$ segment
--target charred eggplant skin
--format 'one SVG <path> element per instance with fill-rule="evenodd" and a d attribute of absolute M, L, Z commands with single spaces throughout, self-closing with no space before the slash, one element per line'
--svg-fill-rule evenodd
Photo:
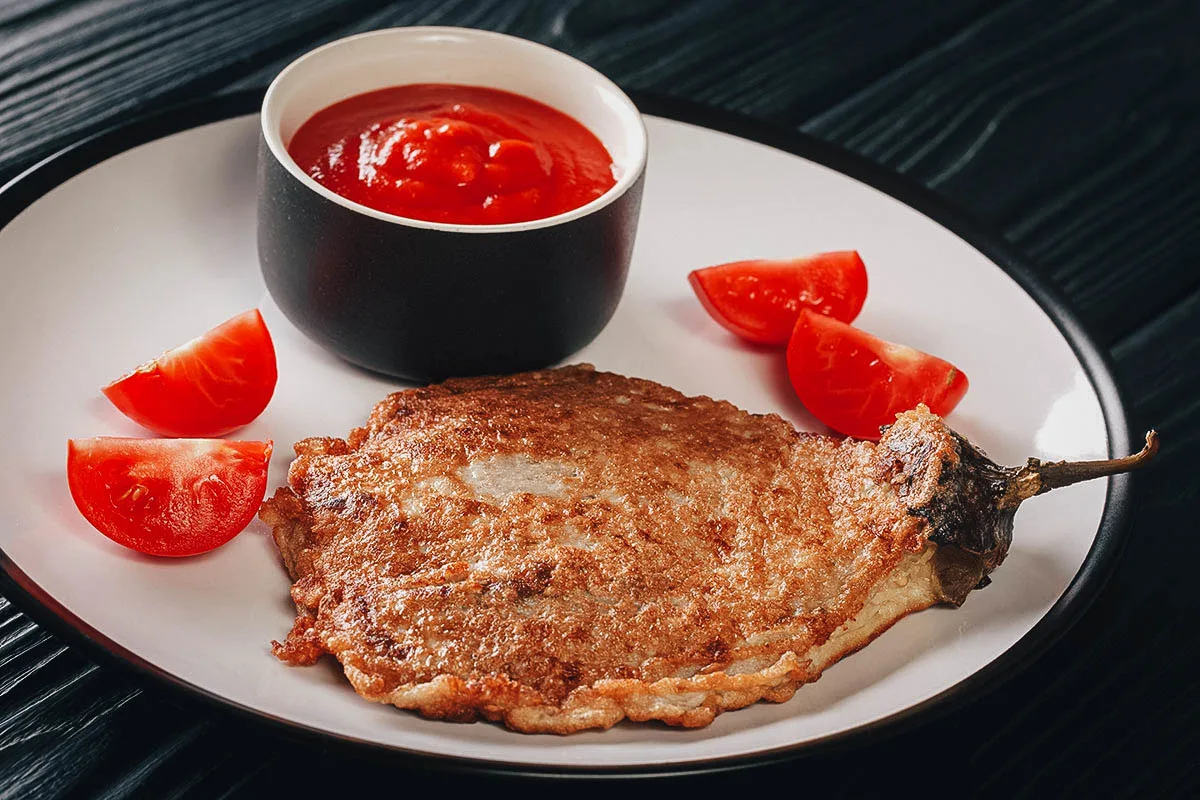
<path fill-rule="evenodd" d="M 943 601 L 959 607 L 969 593 L 990 583 L 988 574 L 1003 561 L 1011 545 L 1015 513 L 1023 500 L 1061 486 L 1133 470 L 1146 464 L 1158 452 L 1158 434 L 1149 430 L 1143 450 L 1131 456 L 1101 461 L 1044 463 L 1033 457 L 1023 467 L 1001 467 L 992 461 L 978 448 L 920 408 L 907 413 L 921 424 L 884 427 L 876 459 L 881 475 L 892 484 L 912 515 L 922 518 L 928 524 L 928 540 L 937 546 L 934 565 Z"/>
<path fill-rule="evenodd" d="M 925 518 L 932 531 L 928 539 L 938 545 L 934 567 L 945 602 L 960 606 L 970 591 L 986 586 L 990 581 L 988 575 L 1007 555 L 1012 539 L 1016 506 L 1007 507 L 1000 505 L 1013 476 L 1013 471 L 1000 467 L 964 438 L 951 431 L 957 457 L 943 464 L 937 490 L 924 505 L 910 508 L 910 513 Z"/>
<path fill-rule="evenodd" d="M 1011 542 L 1015 508 L 1001 508 L 1000 499 L 1005 495 L 1012 477 L 1009 471 L 995 464 L 969 442 L 932 416 L 918 411 L 911 413 L 910 424 L 884 428 L 876 458 L 881 476 L 891 483 L 911 514 L 926 521 L 929 541 L 938 546 L 933 562 L 943 601 L 960 606 L 969 592 L 988 584 L 988 573 L 1003 561 Z"/>

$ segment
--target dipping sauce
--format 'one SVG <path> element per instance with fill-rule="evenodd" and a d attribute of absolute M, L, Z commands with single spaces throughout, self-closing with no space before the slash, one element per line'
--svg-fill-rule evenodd
<path fill-rule="evenodd" d="M 376 90 L 346 99 L 317 112 L 298 129 L 288 145 L 289 154 L 307 174 L 342 197 L 381 211 L 414 219 L 455 224 L 506 224 L 546 218 L 575 209 L 599 197 L 615 184 L 612 158 L 597 137 L 570 116 L 524 96 L 490 88 L 445 84 L 415 84 Z"/>

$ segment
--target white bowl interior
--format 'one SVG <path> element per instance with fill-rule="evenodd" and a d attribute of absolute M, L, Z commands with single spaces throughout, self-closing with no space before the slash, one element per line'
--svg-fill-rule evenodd
<path fill-rule="evenodd" d="M 286 146 L 299 127 L 317 112 L 348 97 L 392 86 L 423 83 L 446 83 L 479 86 L 514 92 L 546 104 L 575 118 L 600 139 L 613 159 L 617 183 L 607 194 L 576 210 L 531 223 L 489 226 L 452 226 L 403 219 L 406 224 L 437 228 L 526 229 L 581 216 L 606 205 L 625 191 L 643 170 L 648 145 L 644 125 L 636 106 L 611 80 L 582 62 L 546 46 L 515 37 L 471 29 L 436 27 L 413 27 L 376 31 L 339 40 L 307 53 L 283 70 L 271 84 L 263 103 L 262 130 L 273 155 L 306 185 L 339 203 L 393 222 L 402 218 L 369 209 L 338 196 L 304 174 L 287 153 Z"/>

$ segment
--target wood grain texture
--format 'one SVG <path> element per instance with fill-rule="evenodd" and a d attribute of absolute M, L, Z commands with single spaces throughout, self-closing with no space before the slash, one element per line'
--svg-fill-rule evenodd
<path fill-rule="evenodd" d="M 1166 443 L 1158 466 L 1137 478 L 1141 502 L 1131 543 L 1113 579 L 1091 610 L 1049 652 L 1003 687 L 929 725 L 861 751 L 733 775 L 675 780 L 680 790 L 745 791 L 750 782 L 781 780 L 832 798 L 895 794 L 894 777 L 930 768 L 933 787 L 968 796 L 1186 797 L 1199 795 L 1200 646 L 1193 625 L 1200 602 L 1191 587 L 1200 544 L 1194 533 L 1200 478 L 1194 457 L 1200 438 L 1200 273 L 1195 262 L 1200 230 L 1200 5 L 1190 0 L 958 0 L 864 0 L 779 2 L 586 0 L 466 0 L 395 2 L 176 0 L 19 0 L 0 5 L 0 174 L 6 178 L 72 140 L 134 114 L 205 94 L 264 84 L 288 60 L 315 44 L 362 30 L 394 25 L 456 24 L 513 32 L 580 56 L 626 87 L 691 99 L 790 126 L 845 146 L 929 186 L 1005 234 L 1065 294 L 1112 357 L 1136 427 L 1158 426 Z M 238 797 L 342 795 L 357 786 L 387 785 L 410 792 L 422 773 L 354 760 L 305 744 L 287 742 L 138 688 L 120 671 L 96 666 L 0 601 L 0 797 Z M 454 789 L 495 792 L 493 779 L 454 777 Z M 433 776 L 430 785 L 444 791 L 447 779 Z"/>

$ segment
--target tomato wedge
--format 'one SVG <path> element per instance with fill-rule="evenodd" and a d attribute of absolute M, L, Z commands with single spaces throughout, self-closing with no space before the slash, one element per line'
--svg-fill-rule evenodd
<path fill-rule="evenodd" d="M 264 410 L 273 395 L 277 379 L 276 356 L 271 338 L 259 310 L 254 309 L 236 316 L 197 338 L 167 352 L 103 388 L 103 393 L 126 416 L 161 436 L 176 437 L 218 437 L 249 424 Z"/>
<path fill-rule="evenodd" d="M 68 441 L 67 474 L 71 494 L 82 515 L 107 538 L 140 552 L 158 556 L 187 556 L 209 551 L 225 543 L 245 529 L 257 511 L 265 493 L 272 442 L 201 439 L 143 439 L 104 437 Z"/>
<path fill-rule="evenodd" d="M 787 349 L 788 374 L 799 399 L 821 421 L 838 432 L 862 439 L 879 439 L 880 427 L 895 422 L 895 415 L 924 403 L 932 412 L 945 416 L 955 407 L 967 391 L 968 380 L 965 374 L 947 361 L 903 345 L 888 342 L 840 321 L 804 310 L 800 313 Z"/>
<path fill-rule="evenodd" d="M 705 308 L 714 319 L 736 335 L 757 344 L 780 345 L 788 342 L 800 310 L 804 308 L 849 323 L 857 316 L 865 301 L 868 283 L 865 266 L 857 251 L 837 251 L 788 260 L 754 260 L 729 263 L 693 271 L 689 275 L 689 282 Z"/>

